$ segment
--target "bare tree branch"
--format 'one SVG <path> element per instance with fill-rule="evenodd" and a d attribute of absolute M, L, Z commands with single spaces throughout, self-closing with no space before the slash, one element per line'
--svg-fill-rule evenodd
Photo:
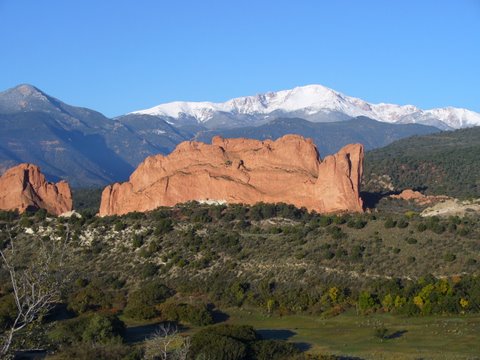
<path fill-rule="evenodd" d="M 145 343 L 145 359 L 177 360 L 186 360 L 189 352 L 190 344 L 190 339 L 187 337 L 183 337 L 179 335 L 177 326 L 173 323 L 168 322 L 161 325 Z"/>
<path fill-rule="evenodd" d="M 5 358 L 10 351 L 12 343 L 16 334 L 47 314 L 60 299 L 60 286 L 63 280 L 61 272 L 64 268 L 64 259 L 69 241 L 69 230 L 59 247 L 54 240 L 47 242 L 38 238 L 32 239 L 38 247 L 35 258 L 30 259 L 27 264 L 18 265 L 18 255 L 16 251 L 15 239 L 12 235 L 11 229 L 7 229 L 9 240 L 9 246 L 5 249 L 0 249 L 0 257 L 9 275 L 13 291 L 12 293 L 17 309 L 17 315 L 11 325 L 5 332 L 0 340 L 0 358 Z"/>

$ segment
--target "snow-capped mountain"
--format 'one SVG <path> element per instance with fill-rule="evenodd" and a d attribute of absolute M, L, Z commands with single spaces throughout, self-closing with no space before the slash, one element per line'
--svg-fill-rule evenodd
<path fill-rule="evenodd" d="M 391 123 L 415 123 L 435 126 L 442 129 L 455 129 L 480 125 L 480 114 L 469 110 L 449 107 L 427 110 L 420 109 L 412 105 L 378 104 L 372 104 L 357 98 L 347 96 L 336 91 L 320 85 L 309 85 L 292 89 L 232 99 L 223 103 L 203 102 L 174 102 L 162 104 L 149 109 L 132 112 L 135 114 L 143 114 L 170 118 L 170 121 L 201 123 L 208 127 L 230 127 L 261 124 L 279 117 L 298 117 L 314 122 L 329 122 L 345 120 L 359 116 L 365 116 L 379 121 Z"/>

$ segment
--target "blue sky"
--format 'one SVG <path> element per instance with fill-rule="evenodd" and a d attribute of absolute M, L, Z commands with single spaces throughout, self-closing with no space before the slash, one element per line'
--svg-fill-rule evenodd
<path fill-rule="evenodd" d="M 223 101 L 233 97 L 291 88 L 296 86 L 317 83 L 371 102 L 409 103 L 425 108 L 448 106 L 464 107 L 480 112 L 480 0 L 327 0 L 254 1 L 204 0 L 200 1 L 110 0 L 0 0 L 0 90 L 22 83 L 30 83 L 70 104 L 88 107 L 113 116 L 175 100 L 206 101 Z"/>

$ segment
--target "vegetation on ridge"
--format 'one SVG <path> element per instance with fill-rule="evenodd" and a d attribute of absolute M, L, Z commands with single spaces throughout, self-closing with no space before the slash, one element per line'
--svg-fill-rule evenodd
<path fill-rule="evenodd" d="M 365 157 L 364 190 L 369 191 L 389 190 L 381 186 L 377 180 L 379 176 L 388 175 L 394 188 L 398 190 L 409 188 L 424 190 L 427 194 L 442 195 L 463 198 L 480 198 L 480 127 L 452 131 L 448 131 L 430 135 L 417 136 L 397 141 L 383 148 L 367 152 Z"/>

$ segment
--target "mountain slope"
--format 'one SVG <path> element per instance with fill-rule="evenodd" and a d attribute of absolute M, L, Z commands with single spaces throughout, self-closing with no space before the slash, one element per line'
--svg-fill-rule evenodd
<path fill-rule="evenodd" d="M 271 139 L 276 139 L 287 134 L 298 134 L 303 136 L 312 138 L 317 146 L 321 156 L 336 153 L 342 146 L 352 143 L 362 143 L 365 147 L 368 150 L 384 146 L 398 139 L 414 135 L 440 132 L 437 128 L 429 126 L 414 124 L 406 124 L 400 125 L 383 123 L 364 117 L 358 117 L 347 121 L 324 123 L 314 123 L 301 119 L 281 118 L 257 127 L 245 127 L 241 128 L 205 131 L 198 134 L 195 139 L 210 143 L 212 136 L 219 135 L 230 138 L 241 137 L 251 138 L 260 140 Z"/>
<path fill-rule="evenodd" d="M 346 120 L 353 117 L 364 116 L 383 122 L 394 123 L 416 123 L 435 126 L 441 129 L 454 129 L 480 125 L 480 114 L 468 110 L 449 107 L 429 110 L 423 110 L 411 105 L 379 104 L 372 104 L 357 98 L 347 96 L 338 92 L 320 85 L 309 85 L 287 90 L 237 98 L 222 103 L 202 102 L 175 102 L 158 105 L 152 108 L 138 111 L 133 113 L 166 117 L 178 123 L 201 123 L 210 128 L 230 127 L 262 124 L 275 118 L 300 118 L 315 122 L 326 122 Z"/>
<path fill-rule="evenodd" d="M 156 153 L 168 154 L 175 148 L 178 143 L 193 138 L 197 132 L 206 129 L 203 127 L 195 124 L 176 127 L 168 123 L 165 119 L 156 116 L 136 114 L 130 114 L 114 119 L 155 148 Z"/>
<path fill-rule="evenodd" d="M 19 162 L 31 162 L 40 166 L 49 179 L 66 179 L 74 186 L 96 186 L 128 178 L 134 167 L 148 155 L 159 152 L 157 148 L 119 122 L 108 119 L 98 112 L 88 109 L 70 106 L 52 97 L 29 85 L 21 85 L 0 93 L 0 172 Z"/>
<path fill-rule="evenodd" d="M 67 179 L 74 187 L 99 186 L 127 179 L 135 167 L 148 156 L 159 153 L 168 154 L 182 141 L 193 139 L 209 142 L 214 135 L 229 137 L 245 137 L 258 139 L 277 138 L 290 133 L 313 137 L 322 156 L 336 152 L 347 143 L 363 143 L 368 150 L 379 147 L 403 137 L 436 132 L 437 128 L 413 124 L 388 124 L 361 117 L 353 119 L 339 113 L 324 114 L 323 122 L 316 123 L 299 118 L 290 118 L 293 113 L 282 119 L 279 113 L 258 117 L 246 114 L 218 113 L 208 121 L 210 125 L 186 118 L 180 121 L 171 117 L 136 114 L 129 114 L 111 120 L 93 110 L 68 105 L 30 85 L 21 85 L 0 93 L 0 173 L 9 167 L 22 162 L 29 162 L 39 165 L 50 180 Z M 236 103 L 237 108 L 240 112 L 241 104 Z"/>
<path fill-rule="evenodd" d="M 423 136 L 417 136 L 397 141 L 383 148 L 377 149 L 366 153 L 364 178 L 366 183 L 365 190 L 382 190 L 375 180 L 379 175 L 389 175 L 396 189 L 415 188 L 423 189 L 429 194 L 444 194 L 464 198 L 469 197 L 480 198 L 480 127 L 476 127 Z"/>

